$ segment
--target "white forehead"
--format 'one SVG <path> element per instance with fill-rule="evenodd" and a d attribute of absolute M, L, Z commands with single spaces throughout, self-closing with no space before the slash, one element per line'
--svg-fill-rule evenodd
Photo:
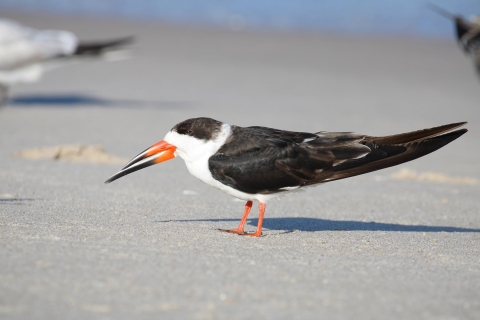
<path fill-rule="evenodd" d="M 166 142 L 177 147 L 176 153 L 186 161 L 193 161 L 197 158 L 209 157 L 216 153 L 222 146 L 230 135 L 231 133 L 231 126 L 224 123 L 219 134 L 213 140 L 203 140 L 188 135 L 180 134 L 177 132 L 172 130 L 167 133 L 164 139 Z"/>

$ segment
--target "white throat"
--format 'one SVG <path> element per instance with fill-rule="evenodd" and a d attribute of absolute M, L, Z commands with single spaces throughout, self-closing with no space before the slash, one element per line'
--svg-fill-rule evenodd
<path fill-rule="evenodd" d="M 164 139 L 167 142 L 177 147 L 175 155 L 180 157 L 185 161 L 187 168 L 192 175 L 204 182 L 210 185 L 217 187 L 218 181 L 213 178 L 209 170 L 208 162 L 209 158 L 213 155 L 220 149 L 231 134 L 231 125 L 224 123 L 222 126 L 221 131 L 211 140 L 203 140 L 187 135 L 178 134 L 177 132 L 173 131 L 168 132 Z"/>
<path fill-rule="evenodd" d="M 163 140 L 177 147 L 175 154 L 179 156 L 187 163 L 194 163 L 200 160 L 208 159 L 220 149 L 231 134 L 231 125 L 223 123 L 221 130 L 212 140 L 203 140 L 187 135 L 179 134 L 174 131 L 169 131 Z"/>

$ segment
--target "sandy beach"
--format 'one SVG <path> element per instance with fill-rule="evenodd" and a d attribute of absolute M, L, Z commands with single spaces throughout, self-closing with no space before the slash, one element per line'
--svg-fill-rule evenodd
<path fill-rule="evenodd" d="M 2 12 L 4 16 L 36 28 L 65 29 L 91 40 L 136 35 L 132 59 L 113 62 L 86 62 L 51 71 L 38 83 L 12 87 L 9 103 L 0 110 L 0 319 L 332 319 L 479 319 L 480 315 L 480 84 L 471 62 L 452 40 L 341 36 L 329 34 L 234 31 L 131 21 Z M 351 131 L 379 136 L 415 130 L 460 121 L 469 121 L 467 134 L 437 152 L 400 166 L 312 188 L 269 204 L 264 223 L 264 236 L 258 239 L 222 233 L 216 229 L 236 227 L 243 212 L 243 204 L 191 177 L 180 158 L 149 168 L 105 186 L 104 181 L 123 166 L 117 162 L 71 161 L 67 158 L 34 159 L 18 157 L 18 152 L 35 148 L 78 145 L 101 146 L 109 156 L 128 160 L 157 141 L 179 121 L 202 115 L 241 126 L 261 125 L 295 131 Z M 252 232 L 258 220 L 255 203 L 247 227 Z"/>

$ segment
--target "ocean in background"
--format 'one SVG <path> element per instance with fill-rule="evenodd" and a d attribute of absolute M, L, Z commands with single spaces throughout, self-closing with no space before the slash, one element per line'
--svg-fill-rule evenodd
<path fill-rule="evenodd" d="M 51 0 L 0 0 L 0 17 L 2 9 L 31 12 L 44 12 L 73 15 L 82 15 L 106 17 L 121 17 L 133 19 L 146 19 L 169 23 L 226 27 L 234 30 L 251 29 L 265 29 L 287 31 L 325 32 L 357 35 L 362 34 L 420 36 L 433 37 L 452 37 L 454 33 L 453 24 L 428 8 L 428 2 L 415 0 L 392 1 L 384 0 L 327 0 L 323 1 L 305 0 L 232 0 L 226 1 L 214 0 Z M 431 1 L 448 11 L 469 18 L 473 15 L 480 15 L 480 0 Z"/>

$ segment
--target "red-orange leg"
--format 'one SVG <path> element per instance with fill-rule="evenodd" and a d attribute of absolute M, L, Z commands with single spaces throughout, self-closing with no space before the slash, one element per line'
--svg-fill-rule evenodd
<path fill-rule="evenodd" d="M 244 234 L 244 228 L 247 218 L 252 207 L 252 201 L 248 201 L 245 206 L 245 209 L 244 214 L 240 223 L 237 229 L 232 230 L 228 230 L 220 229 L 221 231 L 226 232 L 240 234 Z"/>
<path fill-rule="evenodd" d="M 260 237 L 262 234 L 262 227 L 266 205 L 265 203 L 261 203 L 260 201 L 259 208 L 259 216 L 257 228 L 255 232 L 253 233 L 242 233 L 242 235 L 247 236 Z"/>

